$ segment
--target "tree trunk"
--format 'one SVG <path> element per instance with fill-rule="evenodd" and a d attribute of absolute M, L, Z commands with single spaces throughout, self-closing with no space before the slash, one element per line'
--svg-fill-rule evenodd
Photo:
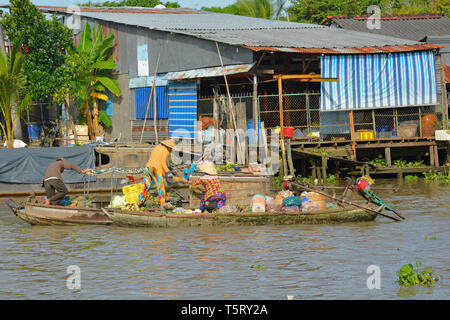
<path fill-rule="evenodd" d="M 98 104 L 97 99 L 94 98 L 93 105 L 93 123 L 92 123 L 94 139 L 95 141 L 95 137 L 99 135 L 98 126 Z"/>

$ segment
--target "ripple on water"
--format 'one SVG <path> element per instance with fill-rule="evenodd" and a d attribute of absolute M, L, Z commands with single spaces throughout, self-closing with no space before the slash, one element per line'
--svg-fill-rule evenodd
<path fill-rule="evenodd" d="M 175 297 L 182 299 L 285 299 L 287 295 L 293 295 L 295 299 L 448 299 L 450 293 L 449 280 L 450 269 L 449 198 L 450 187 L 417 183 L 403 185 L 398 193 L 383 191 L 378 195 L 408 218 L 398 224 L 380 216 L 375 222 L 334 225 L 317 225 L 163 229 L 123 228 L 111 226 L 54 227 L 30 226 L 11 214 L 7 207 L 0 207 L 0 298 L 7 299 L 171 299 Z M 396 282 L 396 272 L 403 264 L 421 261 L 424 267 L 432 267 L 444 280 L 432 289 L 420 288 L 402 288 Z M 67 267 L 74 264 L 81 267 L 81 290 L 73 291 L 66 289 Z M 368 290 L 366 285 L 368 265 L 378 265 L 381 270 L 381 290 Z M 394 186 L 396 181 L 386 181 Z M 264 268 L 251 268 L 260 265 Z"/>

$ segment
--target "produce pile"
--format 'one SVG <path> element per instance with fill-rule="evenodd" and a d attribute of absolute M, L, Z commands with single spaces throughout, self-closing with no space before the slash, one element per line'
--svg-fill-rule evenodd
<path fill-rule="evenodd" d="M 146 211 L 144 210 L 159 208 L 160 206 L 158 197 L 156 191 L 152 191 L 148 193 L 144 203 L 140 206 L 137 204 L 131 204 L 126 201 L 125 196 L 117 196 L 119 195 L 114 196 L 111 202 L 110 207 L 130 211 Z M 176 194 L 168 192 L 166 195 L 166 203 L 170 203 L 173 207 L 182 207 L 182 198 Z"/>
<path fill-rule="evenodd" d="M 216 169 L 217 171 L 221 171 L 234 172 L 235 170 L 234 165 L 232 164 L 226 164 L 224 165 L 216 165 Z"/>

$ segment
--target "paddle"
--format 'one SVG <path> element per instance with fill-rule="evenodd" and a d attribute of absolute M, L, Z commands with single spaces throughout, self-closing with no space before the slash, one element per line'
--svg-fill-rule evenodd
<path fill-rule="evenodd" d="M 322 192 L 316 187 L 311 185 L 305 180 L 304 179 L 303 184 L 299 183 L 296 179 L 291 179 L 293 183 L 300 185 L 302 188 L 308 191 L 317 193 L 325 196 L 339 203 L 350 205 L 359 208 L 376 213 L 383 216 L 393 220 L 396 221 L 401 221 L 401 220 L 394 217 L 389 216 L 375 210 L 368 208 L 364 206 L 360 205 L 341 199 L 336 198 L 326 193 Z M 309 186 L 305 186 L 305 184 L 307 185 Z"/>

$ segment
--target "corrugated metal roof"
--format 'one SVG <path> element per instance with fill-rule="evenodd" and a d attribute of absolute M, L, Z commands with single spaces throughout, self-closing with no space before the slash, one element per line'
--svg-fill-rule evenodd
<path fill-rule="evenodd" d="M 106 12 L 88 12 L 82 11 L 80 15 L 92 18 L 119 23 L 161 30 L 242 30 L 283 28 L 287 29 L 304 28 L 324 28 L 324 26 L 304 23 L 295 23 L 283 21 L 263 19 L 235 15 L 210 12 L 180 13 L 181 14 L 147 13 Z"/>
<path fill-rule="evenodd" d="M 442 14 L 426 14 L 424 15 L 404 15 L 388 16 L 382 15 L 380 19 L 381 27 L 380 29 L 368 29 L 367 24 L 368 15 L 360 16 L 347 16 L 329 17 L 325 24 L 333 25 L 345 29 L 362 32 L 369 33 L 373 35 L 376 34 L 407 39 L 416 41 L 420 41 L 426 37 L 432 35 L 441 36 L 450 34 L 450 19 Z"/>
<path fill-rule="evenodd" d="M 419 44 L 415 45 L 393 46 L 371 47 L 363 47 L 341 48 L 330 49 L 324 48 L 297 48 L 275 47 L 267 47 L 247 46 L 243 46 L 253 51 L 269 51 L 306 53 L 329 54 L 348 54 L 371 53 L 378 53 L 401 52 L 418 51 L 442 48 L 442 46 L 431 44 Z"/>
<path fill-rule="evenodd" d="M 293 48 L 302 49 L 339 49 L 396 46 L 406 46 L 417 45 L 419 42 L 374 34 L 370 34 L 319 25 L 262 19 L 233 15 L 199 11 L 195 13 L 164 14 L 146 13 L 110 12 L 100 10 L 95 12 L 82 10 L 80 14 L 89 18 L 158 30 L 177 33 L 236 46 Z M 369 48 L 366 52 L 373 52 Z"/>
<path fill-rule="evenodd" d="M 204 68 L 192 70 L 177 72 L 170 72 L 166 74 L 163 78 L 163 80 L 175 80 L 190 79 L 201 78 L 214 77 L 233 74 L 244 73 L 248 72 L 254 65 L 254 64 L 230 65 L 231 66 L 218 67 Z"/>

